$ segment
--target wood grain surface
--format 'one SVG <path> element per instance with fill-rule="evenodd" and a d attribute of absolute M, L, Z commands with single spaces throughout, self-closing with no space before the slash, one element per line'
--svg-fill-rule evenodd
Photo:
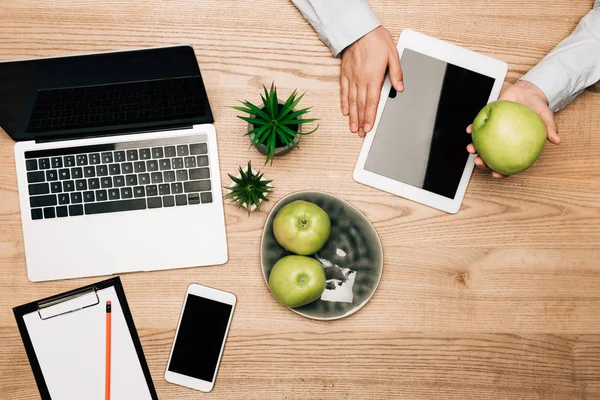
<path fill-rule="evenodd" d="M 357 314 L 337 322 L 316 322 L 305 319 L 277 304 L 264 284 L 259 265 L 259 243 L 262 227 L 272 203 L 250 216 L 230 205 L 225 206 L 230 260 L 224 266 L 121 275 L 160 399 L 543 399 L 600 399 L 600 94 L 587 91 L 557 117 L 563 145 L 547 145 L 540 160 L 527 172 L 504 180 L 493 180 L 483 172 L 475 172 L 459 214 L 451 215 L 354 183 L 352 172 L 362 141 L 350 132 L 339 110 L 339 59 L 334 59 L 290 1 L 157 0 L 4 0 L 0 2 L 0 60 L 5 60 L 185 43 L 194 46 L 216 119 L 223 182 L 228 184 L 227 174 L 251 158 L 258 167 L 263 159 L 243 136 L 245 125 L 229 107 L 237 99 L 259 100 L 258 89 L 274 80 L 284 95 L 296 88 L 307 92 L 303 101 L 322 122 L 319 132 L 302 140 L 301 147 L 262 169 L 276 186 L 272 201 L 295 190 L 323 190 L 341 196 L 359 208 L 374 224 L 384 245 L 385 263 L 381 285 L 370 303 Z M 411 28 L 509 62 L 507 84 L 515 81 L 572 31 L 581 17 L 591 9 L 592 0 L 485 0 L 371 0 L 371 6 L 396 40 L 402 29 Z M 0 399 L 31 400 L 40 398 L 12 313 L 12 307 L 98 280 L 86 279 L 33 284 L 27 280 L 12 141 L 2 133 L 0 145 Z M 208 395 L 166 383 L 163 376 L 186 286 L 193 281 L 236 293 L 238 304 L 214 391 Z"/>

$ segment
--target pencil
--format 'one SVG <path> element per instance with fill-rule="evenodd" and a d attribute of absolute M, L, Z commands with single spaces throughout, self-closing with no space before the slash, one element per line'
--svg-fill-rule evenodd
<path fill-rule="evenodd" d="M 111 317 L 111 302 L 107 300 L 106 305 L 106 363 L 105 386 L 105 400 L 110 400 L 110 394 L 111 372 Z"/>

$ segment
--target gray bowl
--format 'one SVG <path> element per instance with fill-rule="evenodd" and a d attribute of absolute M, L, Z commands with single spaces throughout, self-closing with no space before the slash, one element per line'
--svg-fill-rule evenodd
<path fill-rule="evenodd" d="M 261 265 L 264 279 L 268 287 L 268 280 L 272 269 L 276 262 L 284 256 L 292 254 L 277 243 L 273 233 L 273 220 L 280 209 L 285 205 L 296 200 L 305 200 L 316 204 L 325 210 L 331 219 L 332 227 L 330 238 L 325 246 L 314 257 L 324 264 L 347 268 L 355 272 L 351 303 L 325 301 L 320 299 L 304 306 L 290 310 L 309 318 L 319 320 L 331 320 L 338 319 L 351 315 L 363 307 L 373 295 L 379 283 L 382 274 L 383 262 L 383 252 L 380 240 L 375 229 L 369 220 L 356 208 L 347 202 L 331 194 L 320 192 L 303 191 L 290 194 L 282 198 L 271 210 L 264 227 L 261 245 Z M 339 278 L 339 268 L 326 269 L 327 278 Z M 332 285 L 334 281 L 329 281 L 328 286 Z"/>

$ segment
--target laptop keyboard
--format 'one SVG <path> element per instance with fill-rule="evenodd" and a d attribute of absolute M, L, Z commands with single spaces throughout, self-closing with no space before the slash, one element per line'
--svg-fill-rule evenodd
<path fill-rule="evenodd" d="M 32 219 L 37 220 L 168 207 L 196 206 L 213 202 L 207 142 L 198 137 L 184 137 L 55 149 L 25 152 L 29 198 Z"/>
<path fill-rule="evenodd" d="M 38 91 L 27 129 L 31 133 L 40 133 L 68 129 L 83 129 L 128 124 L 144 123 L 202 117 L 207 115 L 207 99 L 203 83 L 200 76 L 178 78 L 71 88 L 42 90 Z"/>

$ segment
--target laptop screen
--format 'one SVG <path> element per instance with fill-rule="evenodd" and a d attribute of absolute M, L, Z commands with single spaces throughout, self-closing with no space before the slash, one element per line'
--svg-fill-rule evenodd
<path fill-rule="evenodd" d="M 91 136 L 116 131 L 129 131 L 149 127 L 181 126 L 214 122 L 193 48 L 187 46 L 171 47 L 18 61 L 0 62 L 0 126 L 16 141 L 45 138 Z M 173 78 L 188 78 L 188 80 L 172 82 Z M 190 91 L 195 91 L 195 99 L 190 95 Z M 181 94 L 173 93 L 181 90 Z"/>

